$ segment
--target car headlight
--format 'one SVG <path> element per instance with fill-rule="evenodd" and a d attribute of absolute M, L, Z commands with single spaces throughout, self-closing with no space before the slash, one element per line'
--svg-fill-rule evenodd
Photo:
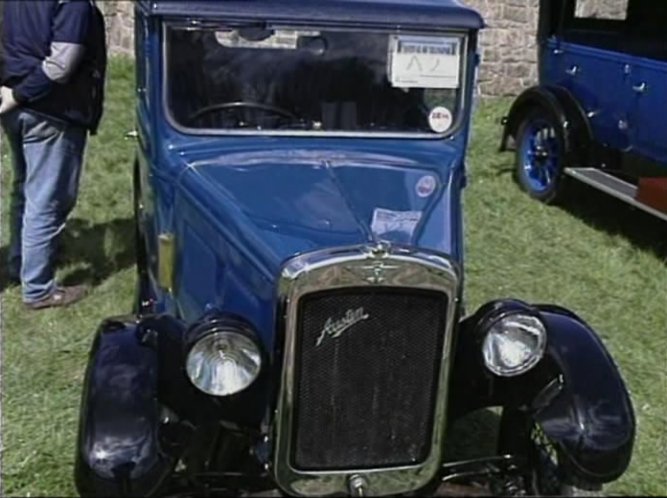
<path fill-rule="evenodd" d="M 258 377 L 261 369 L 261 352 L 257 343 L 241 330 L 217 326 L 199 336 L 190 348 L 186 358 L 186 371 L 189 378 L 196 387 L 205 393 L 216 396 L 228 396 L 242 391 L 252 384 Z"/>
<path fill-rule="evenodd" d="M 499 318 L 490 324 L 482 343 L 482 351 L 485 364 L 489 370 L 499 376 L 508 377 L 520 375 L 534 367 L 544 355 L 547 339 L 547 334 L 545 326 L 539 318 L 532 315 L 520 313 L 513 313 Z"/>

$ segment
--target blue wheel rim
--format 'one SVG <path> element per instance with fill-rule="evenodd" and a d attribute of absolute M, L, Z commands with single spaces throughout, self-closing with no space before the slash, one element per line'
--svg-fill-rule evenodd
<path fill-rule="evenodd" d="M 544 119 L 530 121 L 522 137 L 522 141 L 519 148 L 521 172 L 525 180 L 526 186 L 532 191 L 539 194 L 546 192 L 553 186 L 557 179 L 561 159 L 558 140 L 555 129 Z"/>

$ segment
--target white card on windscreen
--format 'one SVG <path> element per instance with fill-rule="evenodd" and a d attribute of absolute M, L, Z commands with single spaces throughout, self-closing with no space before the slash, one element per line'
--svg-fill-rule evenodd
<path fill-rule="evenodd" d="M 400 88 L 418 88 L 455 89 L 460 87 L 461 57 L 461 39 L 457 37 L 435 37 L 391 35 L 389 45 L 389 78 L 392 86 Z"/>

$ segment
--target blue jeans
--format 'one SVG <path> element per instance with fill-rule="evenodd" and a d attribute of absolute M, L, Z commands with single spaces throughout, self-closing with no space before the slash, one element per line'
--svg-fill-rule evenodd
<path fill-rule="evenodd" d="M 64 228 L 66 219 L 76 202 L 87 132 L 84 128 L 70 125 L 27 111 L 17 109 L 3 115 L 0 119 L 8 139 L 13 159 L 14 175 L 11 197 L 10 222 L 10 244 L 8 258 L 9 276 L 21 277 L 23 300 L 28 303 L 38 301 L 49 296 L 55 290 L 55 270 L 54 266 L 58 237 Z"/>

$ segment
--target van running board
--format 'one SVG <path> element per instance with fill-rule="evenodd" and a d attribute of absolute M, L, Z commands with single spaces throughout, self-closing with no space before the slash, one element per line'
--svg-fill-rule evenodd
<path fill-rule="evenodd" d="M 636 186 L 595 168 L 566 168 L 564 173 L 576 179 L 594 187 L 635 207 L 643 210 L 667 222 L 667 213 L 662 212 L 636 200 L 637 190 Z"/>

